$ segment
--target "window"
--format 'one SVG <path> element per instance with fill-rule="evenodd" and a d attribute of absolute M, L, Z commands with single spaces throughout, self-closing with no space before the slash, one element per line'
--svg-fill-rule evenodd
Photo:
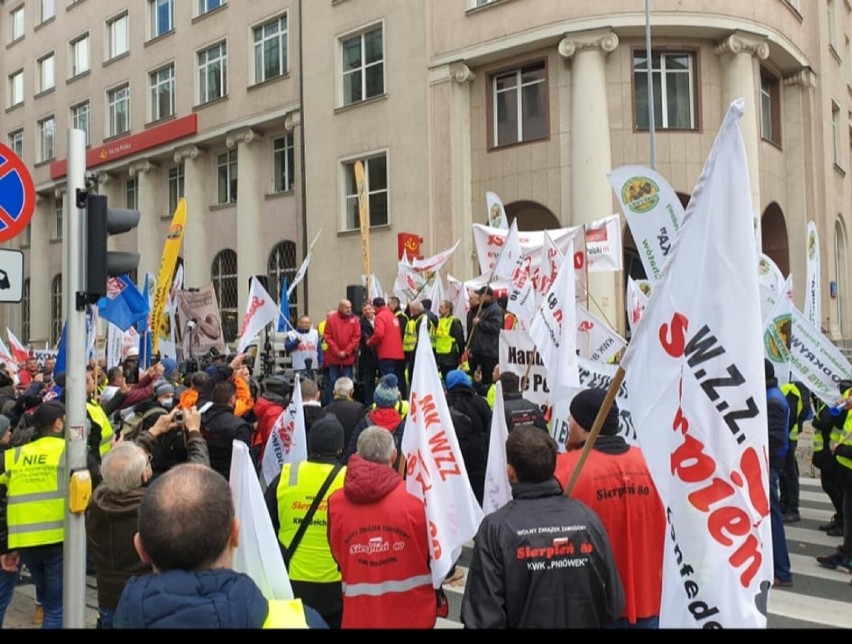
<path fill-rule="evenodd" d="M 130 127 L 130 92 L 129 85 L 125 84 L 108 92 L 109 120 L 109 136 L 115 136 L 129 131 Z"/>
<path fill-rule="evenodd" d="M 841 166 L 841 117 L 840 119 L 841 110 L 840 105 L 832 99 L 832 129 L 834 164 L 839 167 Z"/>
<path fill-rule="evenodd" d="M 672 129 L 696 129 L 695 105 L 694 54 L 684 52 L 652 52 L 652 81 L 655 122 L 655 128 Z M 647 69 L 647 58 L 644 50 L 635 50 L 633 59 L 635 107 L 635 128 L 646 130 L 649 126 L 648 112 Z"/>
<path fill-rule="evenodd" d="M 761 85 L 760 89 L 761 105 L 761 135 L 763 139 L 780 146 L 781 141 L 780 92 L 780 81 L 765 70 L 761 70 Z"/>
<path fill-rule="evenodd" d="M 284 136 L 274 139 L 273 144 L 274 170 L 274 188 L 275 192 L 286 192 L 294 189 L 295 177 L 294 142 L 294 136 L 291 132 Z"/>
<path fill-rule="evenodd" d="M 15 106 L 23 103 L 24 97 L 24 79 L 23 70 L 18 70 L 9 76 L 8 81 L 9 107 Z"/>
<path fill-rule="evenodd" d="M 543 61 L 517 69 L 494 75 L 492 79 L 493 146 L 500 146 L 546 138 L 548 134 L 546 66 Z"/>
<path fill-rule="evenodd" d="M 64 319 L 62 303 L 62 273 L 55 275 L 51 283 L 51 304 L 50 308 L 51 314 L 51 343 L 54 347 L 58 344 L 61 334 Z"/>
<path fill-rule="evenodd" d="M 174 30 L 174 0 L 149 0 L 150 13 L 151 17 L 150 28 L 151 26 L 150 34 L 151 38 L 155 38 Z"/>
<path fill-rule="evenodd" d="M 41 0 L 40 5 L 40 23 L 45 22 L 55 16 L 55 0 Z"/>
<path fill-rule="evenodd" d="M 62 196 L 55 197 L 54 204 L 55 208 L 54 225 L 51 238 L 54 240 L 61 240 L 63 237 L 63 200 Z"/>
<path fill-rule="evenodd" d="M 227 0 L 198 0 L 198 14 L 201 15 L 205 14 L 221 6 L 225 5 Z"/>
<path fill-rule="evenodd" d="M 217 164 L 218 172 L 218 204 L 224 204 L 236 202 L 237 196 L 237 150 L 235 149 L 219 155 Z"/>
<path fill-rule="evenodd" d="M 220 252 L 214 257 L 211 274 L 213 284 L 220 310 L 223 332 L 225 342 L 231 342 L 237 339 L 238 292 L 237 255 L 233 250 L 227 249 Z"/>
<path fill-rule="evenodd" d="M 53 116 L 38 121 L 37 125 L 39 142 L 39 147 L 37 157 L 39 163 L 53 159 L 55 155 L 55 120 Z"/>
<path fill-rule="evenodd" d="M 24 133 L 23 129 L 13 131 L 9 135 L 9 146 L 18 157 L 22 157 L 24 145 Z"/>
<path fill-rule="evenodd" d="M 30 278 L 26 278 L 23 283 L 21 307 L 22 315 L 22 330 L 21 339 L 24 344 L 29 343 L 30 331 Z"/>
<path fill-rule="evenodd" d="M 287 72 L 288 61 L 287 56 L 288 35 L 287 14 L 254 28 L 255 74 L 255 82 L 259 83 L 281 75 Z"/>
<path fill-rule="evenodd" d="M 138 184 L 136 178 L 129 178 L 126 183 L 125 190 L 126 201 L 125 201 L 127 209 L 135 210 L 138 209 Z"/>
<path fill-rule="evenodd" d="M 374 29 L 342 41 L 343 100 L 344 106 L 384 94 L 383 30 L 381 26 Z"/>
<path fill-rule="evenodd" d="M 85 133 L 85 139 L 86 145 L 90 145 L 90 103 L 87 101 L 71 107 L 71 117 L 72 128 L 83 130 Z"/>
<path fill-rule="evenodd" d="M 129 42 L 128 35 L 129 21 L 128 14 L 124 13 L 108 22 L 109 52 L 109 60 L 125 53 L 129 50 Z"/>
<path fill-rule="evenodd" d="M 199 73 L 199 97 L 202 104 L 227 95 L 227 45 L 224 41 L 198 53 Z"/>
<path fill-rule="evenodd" d="M 151 120 L 156 121 L 171 116 L 175 113 L 175 69 L 173 63 L 154 71 L 150 75 L 151 97 Z"/>
<path fill-rule="evenodd" d="M 369 223 L 371 227 L 389 224 L 388 209 L 388 182 L 386 153 L 375 156 L 364 160 L 366 191 L 368 201 Z M 344 163 L 345 183 L 346 218 L 345 229 L 350 230 L 360 228 L 359 208 L 354 168 L 355 161 Z"/>
<path fill-rule="evenodd" d="M 180 198 L 185 196 L 184 163 L 169 168 L 168 175 L 169 207 L 169 215 L 175 212 Z"/>
<path fill-rule="evenodd" d="M 272 250 L 268 259 L 267 270 L 267 278 L 270 289 L 269 293 L 280 303 L 282 284 L 285 277 L 291 285 L 296 272 L 296 244 L 291 241 L 284 241 L 277 244 Z M 295 289 L 289 299 L 289 318 L 291 322 L 295 320 L 298 314 L 298 289 Z"/>
<path fill-rule="evenodd" d="M 38 93 L 43 92 L 53 88 L 55 85 L 55 56 L 52 52 L 38 60 Z"/>
<path fill-rule="evenodd" d="M 89 71 L 90 67 L 89 44 L 89 34 L 84 35 L 71 42 L 71 78 L 83 73 Z"/>
<path fill-rule="evenodd" d="M 10 42 L 13 42 L 23 37 L 25 33 L 25 27 L 24 22 L 25 16 L 23 3 L 22 5 L 10 12 Z"/>

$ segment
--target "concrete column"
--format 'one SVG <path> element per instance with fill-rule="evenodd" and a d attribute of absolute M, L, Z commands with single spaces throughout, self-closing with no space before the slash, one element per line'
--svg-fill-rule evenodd
<path fill-rule="evenodd" d="M 722 64 L 722 86 L 721 90 L 722 108 L 722 117 L 726 113 L 731 101 L 741 97 L 745 99 L 745 110 L 740 122 L 748 162 L 753 211 L 757 216 L 757 239 L 761 241 L 760 220 L 762 213 L 759 179 L 760 106 L 759 97 L 759 74 L 754 59 L 765 60 L 769 55 L 768 39 L 739 32 L 735 32 L 718 43 L 714 52 L 720 56 Z"/>
<path fill-rule="evenodd" d="M 51 284 L 54 274 L 49 274 L 47 258 L 50 252 L 49 243 L 50 236 L 49 231 L 55 214 L 53 199 L 38 193 L 36 193 L 36 209 L 31 220 L 31 235 L 29 253 L 29 272 L 26 276 L 30 277 L 30 339 L 42 348 L 45 340 L 50 341 L 51 315 Z M 18 338 L 24 342 L 23 337 Z"/>
<path fill-rule="evenodd" d="M 559 43 L 558 50 L 562 57 L 571 61 L 570 170 L 571 216 L 573 225 L 581 225 L 612 214 L 613 195 L 607 176 L 612 166 L 606 74 L 606 56 L 617 48 L 619 40 L 616 34 L 608 29 L 566 35 Z M 601 315 L 615 328 L 619 328 L 623 314 L 619 313 L 621 274 L 617 273 L 589 273 L 588 278 L 589 290 L 588 307 L 595 313 Z"/>
<path fill-rule="evenodd" d="M 197 288 L 210 281 L 210 268 L 207 255 L 206 215 L 207 207 L 206 174 L 204 165 L 205 153 L 197 145 L 189 145 L 177 149 L 174 154 L 175 163 L 184 163 L 184 181 L 187 216 L 183 239 L 182 255 L 184 262 L 184 285 Z"/>
<path fill-rule="evenodd" d="M 462 268 L 462 280 L 479 274 L 479 264 L 474 258 L 472 231 L 473 215 L 471 205 L 472 200 L 471 161 L 470 143 L 471 139 L 470 106 L 471 86 L 476 77 L 475 73 L 463 62 L 449 64 L 450 90 L 450 136 L 448 141 L 450 158 L 450 212 L 457 214 L 452 220 L 459 225 L 458 231 L 453 231 L 453 239 L 443 247 L 448 247 L 457 239 L 462 239 L 457 253 L 461 261 L 455 263 Z M 442 217 L 431 217 L 430 220 L 434 225 L 442 221 Z M 437 231 L 431 230 L 430 234 L 435 238 Z"/>
<path fill-rule="evenodd" d="M 139 223 L 137 227 L 137 246 L 140 257 L 138 272 L 140 282 L 146 273 L 151 273 L 156 277 L 159 272 L 163 248 L 165 239 L 159 232 L 160 227 L 159 223 L 161 211 L 158 206 L 158 196 L 163 189 L 159 182 L 161 176 L 157 165 L 147 160 L 142 160 L 129 165 L 129 173 L 131 177 L 136 177 L 138 184 L 138 208 L 141 214 Z"/>
<path fill-rule="evenodd" d="M 266 275 L 266 260 L 260 214 L 262 203 L 262 192 L 259 181 L 260 171 L 260 147 L 251 143 L 260 140 L 260 134 L 249 128 L 244 128 L 227 136 L 226 144 L 229 149 L 238 144 L 238 175 L 237 210 L 239 214 L 237 227 L 237 238 L 238 300 L 239 312 L 238 329 L 241 325 L 249 290 L 249 276 L 256 274 Z"/>

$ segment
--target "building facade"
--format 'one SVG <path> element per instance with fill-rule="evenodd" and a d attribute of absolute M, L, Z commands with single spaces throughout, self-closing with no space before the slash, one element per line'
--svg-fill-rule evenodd
<path fill-rule="evenodd" d="M 400 234 L 422 238 L 420 253 L 427 256 L 461 242 L 445 271 L 462 280 L 478 275 L 471 224 L 486 222 L 485 192 L 496 192 L 522 231 L 575 226 L 619 212 L 606 173 L 625 164 L 651 165 L 644 1 L 623 0 L 571 3 L 558 0 L 289 0 L 150 0 L 115 4 L 90 0 L 8 0 L 2 3 L 3 134 L 34 172 L 39 201 L 30 231 L 10 243 L 26 251 L 26 302 L 0 307 L 0 317 L 26 341 L 54 342 L 61 327 L 61 227 L 66 129 L 84 124 L 89 134 L 90 171 L 112 203 L 136 205 L 143 215 L 137 232 L 117 238 L 115 249 L 141 252 L 140 272 L 156 272 L 173 205 L 181 194 L 190 206 L 183 255 L 188 285 L 216 284 L 228 337 L 233 340 L 244 309 L 250 275 L 267 275 L 270 293 L 300 264 L 308 241 L 319 235 L 306 281 L 297 290 L 294 308 L 320 319 L 365 273 L 354 173 L 355 160 L 364 160 L 370 209 L 370 268 L 388 291 L 395 277 Z M 849 0 L 690 0 L 654 0 L 650 3 L 655 167 L 687 202 L 730 101 L 744 96 L 747 108 L 742 124 L 762 248 L 793 281 L 795 303 L 803 308 L 806 222 L 813 220 L 819 230 L 823 327 L 837 343 L 852 335 L 852 299 L 848 277 L 847 231 L 852 191 L 852 56 Z M 591 274 L 590 291 L 599 310 L 621 331 L 625 276 L 643 277 L 630 234 L 625 228 L 625 272 Z"/>

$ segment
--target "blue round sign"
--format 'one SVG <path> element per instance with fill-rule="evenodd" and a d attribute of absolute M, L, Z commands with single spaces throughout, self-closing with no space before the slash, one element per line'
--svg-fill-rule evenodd
<path fill-rule="evenodd" d="M 0 143 L 0 242 L 8 241 L 23 231 L 30 221 L 35 209 L 35 193 L 33 180 L 28 170 L 21 159 L 8 147 Z"/>

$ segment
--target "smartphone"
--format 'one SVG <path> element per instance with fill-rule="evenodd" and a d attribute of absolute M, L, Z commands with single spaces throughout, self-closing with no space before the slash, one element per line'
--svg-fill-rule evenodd
<path fill-rule="evenodd" d="M 184 427 L 185 417 L 184 418 L 184 413 L 183 411 L 179 411 L 174 415 L 174 420 L 180 427 Z"/>

